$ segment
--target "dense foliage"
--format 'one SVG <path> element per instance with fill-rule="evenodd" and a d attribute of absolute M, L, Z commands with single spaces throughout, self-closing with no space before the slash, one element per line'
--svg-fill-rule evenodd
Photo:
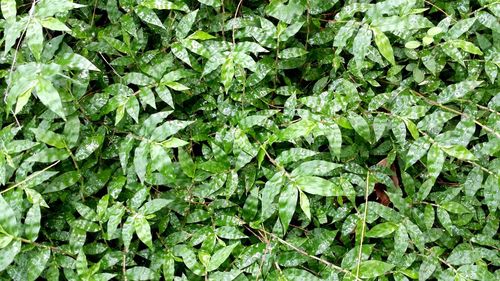
<path fill-rule="evenodd" d="M 3 95 L 0 122 L 0 280 L 160 280 L 428 280 L 500 280 L 500 238 L 498 233 L 500 210 L 500 86 L 498 76 L 500 61 L 500 2 L 493 0 L 396 0 L 378 1 L 298 0 L 172 0 L 32 0 L 1 0 L 1 13 L 0 91 Z"/>

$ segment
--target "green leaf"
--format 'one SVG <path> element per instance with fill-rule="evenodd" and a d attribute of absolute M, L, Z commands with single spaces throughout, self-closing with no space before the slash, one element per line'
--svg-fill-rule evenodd
<path fill-rule="evenodd" d="M 62 135 L 49 131 L 45 129 L 31 128 L 30 130 L 34 133 L 37 140 L 45 143 L 49 145 L 53 146 L 57 148 L 65 148 L 65 143 L 64 138 Z"/>
<path fill-rule="evenodd" d="M 38 204 L 34 204 L 28 211 L 24 222 L 25 226 L 25 230 L 24 230 L 26 238 L 31 241 L 35 241 L 37 239 L 39 232 L 40 228 L 41 216 L 40 207 Z"/>
<path fill-rule="evenodd" d="M 483 265 L 463 265 L 457 269 L 457 275 L 461 276 L 461 277 L 474 280 L 493 280 L 496 278 L 493 273 L 489 272 L 487 267 Z"/>
<path fill-rule="evenodd" d="M 368 237 L 378 238 L 387 236 L 393 233 L 398 227 L 398 225 L 391 222 L 385 222 L 387 223 L 382 223 L 377 225 L 373 227 L 368 231 L 366 232 L 365 236 Z"/>
<path fill-rule="evenodd" d="M 393 65 L 397 64 L 396 63 L 394 58 L 393 49 L 388 38 L 387 37 L 384 33 L 380 31 L 376 28 L 372 28 L 374 35 L 374 41 L 378 48 L 380 53 Z"/>
<path fill-rule="evenodd" d="M 303 162 L 292 171 L 291 174 L 293 176 L 324 176 L 328 174 L 333 170 L 343 166 L 340 164 L 334 163 L 322 160 L 313 160 L 311 161 Z"/>
<path fill-rule="evenodd" d="M 188 13 L 182 17 L 177 26 L 175 30 L 176 32 L 176 36 L 181 39 L 186 37 L 195 22 L 198 11 L 199 10 L 195 10 Z"/>
<path fill-rule="evenodd" d="M 279 216 L 285 232 L 287 231 L 290 222 L 294 214 L 297 203 L 298 191 L 296 187 L 292 185 L 285 185 L 284 189 L 281 193 L 279 199 Z"/>
<path fill-rule="evenodd" d="M 280 140 L 292 140 L 301 137 L 309 135 L 313 130 L 316 126 L 316 123 L 311 121 L 307 119 L 303 119 L 299 121 L 294 123 L 293 123 L 282 130 L 280 131 L 279 136 Z"/>
<path fill-rule="evenodd" d="M 147 267 L 139 266 L 134 266 L 134 267 L 127 269 L 125 273 L 127 280 L 153 280 L 158 278 L 157 274 L 154 271 Z"/>
<path fill-rule="evenodd" d="M 72 53 L 66 53 L 62 55 L 58 55 L 56 58 L 56 63 L 60 65 L 65 68 L 72 69 L 86 70 L 99 71 L 99 69 L 91 62 L 86 58 L 78 54 Z"/>
<path fill-rule="evenodd" d="M 427 155 L 427 167 L 429 175 L 429 177 L 433 179 L 437 179 L 443 167 L 446 157 L 443 151 L 438 145 L 434 144 L 430 147 L 430 148 Z"/>
<path fill-rule="evenodd" d="M 148 158 L 149 150 L 149 144 L 144 141 L 140 143 L 140 145 L 135 149 L 134 156 L 134 165 L 135 171 L 141 182 L 144 182 L 147 169 Z"/>
<path fill-rule="evenodd" d="M 143 6 L 151 9 L 168 10 L 185 10 L 180 6 L 179 6 L 173 2 L 165 0 L 143 0 L 139 4 Z"/>
<path fill-rule="evenodd" d="M 371 143 L 372 139 L 371 130 L 369 125 L 367 121 L 361 116 L 353 112 L 349 112 L 348 119 L 351 125 L 358 134 L 362 137 L 368 142 Z"/>
<path fill-rule="evenodd" d="M 134 228 L 137 235 L 141 241 L 145 244 L 151 249 L 153 249 L 151 230 L 149 223 L 143 216 L 139 214 L 139 215 L 135 216 L 133 224 L 134 224 Z"/>
<path fill-rule="evenodd" d="M 234 244 L 224 247 L 216 251 L 212 256 L 206 268 L 207 271 L 213 271 L 219 268 L 222 263 L 224 263 L 230 255 L 234 249 L 235 247 L 239 245 L 239 243 L 234 243 Z"/>
<path fill-rule="evenodd" d="M 394 266 L 394 265 L 380 261 L 376 260 L 370 260 L 366 261 L 363 261 L 359 266 L 359 277 L 364 278 L 374 278 L 385 274 L 391 270 Z"/>
<path fill-rule="evenodd" d="M 476 46 L 472 43 L 464 40 L 455 40 L 451 41 L 447 41 L 450 43 L 455 47 L 463 50 L 469 53 L 479 55 L 483 55 L 483 52 Z"/>
<path fill-rule="evenodd" d="M 299 190 L 299 198 L 300 206 L 302 210 L 308 219 L 311 220 L 311 216 L 310 203 L 309 199 L 306 194 Z"/>
<path fill-rule="evenodd" d="M 37 84 L 35 88 L 37 97 L 39 98 L 41 102 L 53 112 L 63 119 L 66 120 L 64 111 L 60 96 L 58 92 L 51 82 L 45 79 L 40 77 Z"/>
<path fill-rule="evenodd" d="M 2 14 L 5 20 L 10 21 L 15 21 L 16 16 L 17 12 L 16 4 L 16 0 L 1 0 L 0 5 L 1 3 L 1 8 Z"/>
<path fill-rule="evenodd" d="M 411 49 L 415 49 L 421 46 L 421 43 L 418 41 L 409 41 L 405 43 L 405 48 Z"/>
<path fill-rule="evenodd" d="M 0 232 L 6 233 L 15 236 L 18 234 L 19 230 L 19 225 L 16 218 L 15 214 L 13 210 L 10 206 L 8 202 L 4 199 L 2 195 L 0 193 Z"/>
<path fill-rule="evenodd" d="M 448 202 L 443 203 L 439 206 L 441 207 L 448 211 L 448 212 L 458 214 L 470 213 L 469 209 L 457 202 L 452 201 L 448 201 Z"/>
<path fill-rule="evenodd" d="M 55 178 L 48 186 L 43 192 L 43 193 L 47 193 L 56 192 L 63 190 L 77 183 L 81 176 L 80 176 L 79 172 L 75 171 L 71 171 L 63 174 Z"/>
<path fill-rule="evenodd" d="M 294 47 L 292 48 L 288 48 L 283 50 L 279 53 L 278 57 L 282 59 L 287 59 L 299 57 L 303 56 L 307 54 L 307 52 L 306 50 L 301 48 Z"/>
<path fill-rule="evenodd" d="M 44 40 L 42 26 L 37 20 L 32 20 L 29 24 L 27 29 L 26 32 L 26 40 L 29 47 L 34 57 L 38 60 L 40 60 L 41 54 L 43 47 L 43 42 Z"/>
<path fill-rule="evenodd" d="M 344 194 L 341 187 L 337 185 L 332 182 L 319 177 L 313 176 L 299 176 L 294 179 L 293 183 L 301 190 L 307 193 L 324 196 L 343 196 Z"/>
<path fill-rule="evenodd" d="M 144 6 L 138 6 L 135 10 L 135 12 L 140 19 L 149 24 L 165 29 L 161 21 L 153 10 L 150 9 L 143 5 Z"/>
<path fill-rule="evenodd" d="M 196 167 L 193 161 L 189 155 L 185 150 L 181 149 L 179 149 L 179 161 L 182 169 L 185 174 L 192 178 L 195 176 Z"/>
<path fill-rule="evenodd" d="M 71 31 L 64 23 L 60 21 L 57 18 L 49 17 L 48 18 L 42 19 L 40 23 L 44 27 L 51 30 L 58 31 L 69 32 Z"/>
<path fill-rule="evenodd" d="M 2 249 L 0 249 L 0 271 L 4 271 L 14 260 L 16 256 L 21 250 L 21 241 L 13 241 L 6 247 Z"/>
<path fill-rule="evenodd" d="M 451 146 L 440 146 L 443 151 L 449 155 L 458 159 L 463 160 L 475 160 L 477 159 L 468 149 L 461 145 L 455 145 Z"/>
<path fill-rule="evenodd" d="M 353 52 L 354 58 L 359 68 L 360 63 L 365 59 L 365 58 L 368 48 L 371 44 L 372 36 L 372 31 L 365 25 L 363 25 L 358 31 L 358 32 L 354 38 L 353 43 Z"/>
<path fill-rule="evenodd" d="M 233 83 L 233 78 L 235 73 L 234 64 L 234 60 L 232 56 L 228 56 L 225 60 L 226 61 L 222 64 L 221 73 L 221 78 L 220 78 L 223 85 L 226 93 L 230 90 L 229 89 Z"/>
<path fill-rule="evenodd" d="M 215 233 L 218 237 L 226 239 L 238 240 L 240 239 L 247 238 L 247 236 L 240 231 L 240 230 L 235 227 L 229 226 L 222 226 L 224 227 L 220 227 L 215 230 Z"/>

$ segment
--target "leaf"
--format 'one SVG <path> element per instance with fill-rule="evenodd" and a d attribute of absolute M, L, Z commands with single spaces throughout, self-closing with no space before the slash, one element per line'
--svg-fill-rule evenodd
<path fill-rule="evenodd" d="M 212 256 L 206 268 L 207 271 L 213 271 L 219 268 L 222 263 L 224 263 L 230 255 L 234 248 L 239 245 L 239 243 L 235 243 L 228 246 L 222 248 L 216 251 Z"/>
<path fill-rule="evenodd" d="M 232 56 L 228 56 L 222 65 L 221 72 L 221 78 L 220 78 L 223 85 L 226 93 L 230 90 L 229 89 L 233 83 L 233 79 L 235 72 L 233 58 Z"/>
<path fill-rule="evenodd" d="M 25 226 L 25 230 L 24 230 L 26 238 L 31 241 L 35 241 L 37 239 L 40 229 L 41 216 L 40 207 L 38 204 L 34 204 L 28 211 L 24 222 Z"/>
<path fill-rule="evenodd" d="M 372 139 L 371 131 L 367 121 L 361 116 L 353 112 L 349 112 L 348 119 L 351 125 L 357 133 L 367 141 L 367 142 L 371 143 Z"/>
<path fill-rule="evenodd" d="M 372 278 L 380 276 L 385 274 L 391 270 L 394 266 L 394 265 L 380 261 L 376 260 L 369 260 L 367 261 L 363 261 L 359 266 L 359 277 L 364 278 Z"/>
<path fill-rule="evenodd" d="M 140 2 L 141 5 L 151 9 L 168 10 L 184 10 L 184 9 L 173 2 L 165 0 L 144 0 Z"/>
<path fill-rule="evenodd" d="M 181 130 L 192 124 L 193 124 L 194 121 L 189 121 L 174 120 L 170 121 L 167 121 L 163 124 L 155 129 L 152 133 L 151 138 L 151 140 L 156 141 L 163 141 L 169 137 L 175 134 Z"/>
<path fill-rule="evenodd" d="M 75 154 L 75 158 L 78 162 L 87 158 L 99 148 L 102 144 L 105 135 L 101 134 L 97 133 L 97 134 L 84 139 L 81 144 L 78 148 Z"/>
<path fill-rule="evenodd" d="M 409 41 L 405 43 L 405 48 L 411 49 L 415 49 L 421 46 L 421 43 L 418 41 Z"/>
<path fill-rule="evenodd" d="M 0 193 L 0 231 L 14 236 L 17 236 L 19 231 L 19 225 L 16 218 L 15 214 L 13 210 L 10 206 L 8 202 L 4 199 L 2 195 Z"/>
<path fill-rule="evenodd" d="M 129 97 L 125 106 L 126 108 L 126 110 L 129 116 L 137 123 L 139 122 L 139 116 L 140 106 L 138 101 L 136 97 L 134 96 L 130 96 L 132 97 Z"/>
<path fill-rule="evenodd" d="M 300 148 L 291 148 L 291 149 L 284 151 L 276 158 L 276 162 L 282 165 L 284 165 L 305 159 L 309 157 L 316 156 L 317 152 L 311 150 Z"/>
<path fill-rule="evenodd" d="M 307 52 L 305 49 L 294 47 L 290 48 L 288 48 L 283 50 L 279 53 L 278 57 L 282 59 L 287 59 L 299 57 L 303 56 L 307 54 Z"/>
<path fill-rule="evenodd" d="M 143 4 L 143 6 L 138 6 L 135 10 L 135 12 L 139 18 L 145 22 L 158 27 L 165 29 L 165 28 L 160 20 L 154 11 L 148 8 Z"/>
<path fill-rule="evenodd" d="M 452 101 L 456 99 L 461 98 L 471 91 L 473 90 L 480 85 L 481 85 L 482 81 L 464 81 L 459 83 L 448 86 L 446 89 L 441 92 L 439 96 L 437 101 L 441 103 L 446 103 Z"/>
<path fill-rule="evenodd" d="M 354 58 L 358 67 L 365 57 L 372 40 L 372 31 L 365 25 L 363 25 L 358 31 L 358 32 L 354 38 L 353 43 L 353 52 Z"/>
<path fill-rule="evenodd" d="M 448 202 L 443 203 L 439 206 L 441 207 L 448 211 L 448 212 L 458 214 L 470 213 L 469 209 L 457 202 L 452 201 L 448 201 Z"/>
<path fill-rule="evenodd" d="M 334 39 L 333 46 L 338 48 L 341 49 L 347 45 L 347 42 L 350 37 L 352 37 L 357 27 L 355 24 L 357 22 L 353 21 L 349 21 L 344 25 L 342 25 L 335 37 Z"/>
<path fill-rule="evenodd" d="M 441 149 L 449 155 L 458 159 L 463 160 L 475 160 L 477 159 L 468 149 L 461 145 L 455 145 L 451 146 L 441 146 Z"/>
<path fill-rule="evenodd" d="M 308 219 L 311 220 L 310 202 L 306 194 L 301 191 L 299 191 L 299 198 L 300 206 L 302 210 Z"/>
<path fill-rule="evenodd" d="M 127 280 L 153 280 L 158 278 L 157 274 L 152 270 L 149 268 L 141 266 L 134 266 L 134 267 L 127 269 L 125 273 Z"/>
<path fill-rule="evenodd" d="M 147 168 L 149 149 L 149 145 L 144 141 L 140 143 L 140 145 L 135 149 L 134 156 L 134 165 L 135 171 L 141 182 L 144 182 L 146 173 L 147 172 Z"/>
<path fill-rule="evenodd" d="M 431 178 L 436 180 L 439 175 L 443 167 L 446 157 L 443 151 L 438 145 L 434 144 L 430 147 L 430 148 L 427 155 L 427 167 L 430 179 Z"/>
<path fill-rule="evenodd" d="M 476 20 L 476 18 L 472 17 L 473 18 L 468 18 L 462 19 L 458 21 L 449 29 L 447 34 L 450 38 L 455 39 L 459 38 L 462 34 L 466 33 L 472 26 Z"/>
<path fill-rule="evenodd" d="M 151 249 L 153 249 L 152 238 L 150 226 L 148 221 L 141 215 L 137 215 L 134 219 L 134 223 L 133 221 L 135 231 L 140 240 L 145 244 Z"/>
<path fill-rule="evenodd" d="M 464 265 L 460 267 L 457 270 L 458 275 L 462 276 L 462 277 L 474 280 L 494 280 L 495 278 L 494 274 L 488 271 L 487 267 L 482 265 Z"/>
<path fill-rule="evenodd" d="M 217 228 L 215 231 L 215 233 L 218 237 L 226 239 L 238 240 L 241 239 L 246 238 L 248 237 L 235 227 L 229 226 L 224 226 Z"/>
<path fill-rule="evenodd" d="M 282 190 L 279 199 L 279 216 L 285 232 L 287 231 L 290 222 L 295 212 L 296 205 L 297 203 L 298 191 L 296 187 L 292 185 L 285 185 L 284 190 Z"/>
<path fill-rule="evenodd" d="M 311 161 L 303 162 L 292 171 L 290 175 L 295 176 L 301 175 L 302 176 L 306 175 L 315 176 L 324 176 L 328 174 L 333 170 L 343 166 L 340 164 L 334 163 L 322 160 L 313 160 Z"/>
<path fill-rule="evenodd" d="M 21 241 L 13 241 L 6 247 L 2 249 L 0 249 L 0 271 L 4 271 L 14 260 L 14 259 L 21 249 Z"/>
<path fill-rule="evenodd" d="M 372 28 L 374 36 L 374 41 L 383 57 L 387 59 L 392 65 L 396 64 L 394 57 L 393 50 L 389 40 L 385 34 L 377 29 L 378 28 Z"/>
<path fill-rule="evenodd" d="M 366 232 L 365 236 L 368 237 L 378 238 L 387 236 L 393 233 L 398 227 L 399 226 L 391 222 L 385 222 L 387 223 L 382 223 L 377 225 L 373 227 L 368 231 Z"/>
<path fill-rule="evenodd" d="M 86 70 L 99 71 L 99 69 L 91 62 L 86 58 L 78 54 L 74 53 L 64 53 L 66 54 L 58 55 L 56 58 L 56 63 L 60 65 L 65 68 L 72 69 Z"/>
<path fill-rule="evenodd" d="M 159 199 L 154 199 L 145 203 L 139 210 L 142 214 L 147 215 L 152 214 L 157 212 L 168 205 L 168 204 L 172 202 L 173 200 L 162 199 L 158 198 Z"/>
<path fill-rule="evenodd" d="M 56 192 L 63 190 L 77 183 L 81 176 L 80 175 L 77 171 L 71 171 L 63 174 L 54 179 L 50 184 L 43 192 L 43 193 L 47 193 Z"/>
<path fill-rule="evenodd" d="M 476 46 L 472 43 L 464 40 L 455 40 L 451 41 L 447 41 L 449 42 L 455 47 L 463 50 L 469 53 L 479 55 L 483 55 L 483 52 Z"/>
<path fill-rule="evenodd" d="M 1 3 L 1 8 L 2 14 L 5 20 L 10 21 L 15 21 L 16 16 L 17 12 L 16 4 L 16 0 L 1 0 L 0 5 Z"/>
<path fill-rule="evenodd" d="M 43 35 L 42 26 L 37 20 L 34 20 L 30 22 L 26 31 L 26 40 L 29 47 L 34 57 L 38 60 L 40 60 L 41 54 L 43 47 L 43 43 L 44 39 Z"/>
<path fill-rule="evenodd" d="M 30 130 L 34 133 L 37 140 L 41 141 L 49 145 L 53 146 L 57 148 L 65 148 L 65 142 L 63 136 L 59 134 L 57 134 L 47 130 L 35 128 L 31 128 Z"/>
<path fill-rule="evenodd" d="M 69 32 L 71 31 L 64 23 L 60 21 L 57 18 L 49 17 L 48 18 L 42 19 L 40 23 L 44 27 L 51 30 L 58 31 Z"/>
<path fill-rule="evenodd" d="M 186 37 L 195 22 L 198 11 L 199 10 L 195 10 L 188 13 L 182 17 L 177 26 L 175 30 L 176 32 L 176 36 L 181 39 Z"/>
<path fill-rule="evenodd" d="M 192 178 L 196 175 L 195 174 L 196 167 L 190 156 L 183 149 L 179 149 L 179 161 L 182 169 L 185 174 Z"/>
<path fill-rule="evenodd" d="M 66 121 L 65 114 L 59 94 L 51 82 L 43 78 L 38 78 L 38 82 L 35 88 L 37 97 L 39 98 L 41 102 L 53 112 Z"/>
<path fill-rule="evenodd" d="M 337 185 L 332 182 L 319 177 L 313 176 L 299 176 L 295 178 L 294 183 L 299 189 L 307 193 L 324 196 L 342 196 L 344 195 L 341 187 Z"/>

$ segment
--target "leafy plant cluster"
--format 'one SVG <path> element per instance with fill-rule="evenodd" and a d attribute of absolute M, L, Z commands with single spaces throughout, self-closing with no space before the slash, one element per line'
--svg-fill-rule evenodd
<path fill-rule="evenodd" d="M 79 0 L 1 0 L 0 90 L 3 94 L 0 121 L 0 280 L 265 280 L 500 280 L 499 206 L 500 202 L 500 86 L 498 76 L 500 61 L 500 3 L 496 0 L 391 0 L 381 1 L 295 0 Z"/>

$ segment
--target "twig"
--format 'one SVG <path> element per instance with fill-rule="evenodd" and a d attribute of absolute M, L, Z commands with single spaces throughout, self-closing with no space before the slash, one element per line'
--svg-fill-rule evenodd
<path fill-rule="evenodd" d="M 8 92 L 10 89 L 11 81 L 14 70 L 16 64 L 18 52 L 21 45 L 22 39 L 26 33 L 29 25 L 30 24 L 35 12 L 35 6 L 38 1 L 39 0 L 33 0 L 31 6 L 28 16 L 28 19 L 26 25 L 21 34 L 18 41 L 14 52 L 12 61 L 9 73 L 9 83 L 8 83 L 4 93 L 4 103 L 7 103 Z M 11 108 L 11 111 L 13 115 L 16 122 L 17 126 L 21 126 L 14 112 Z"/>
<path fill-rule="evenodd" d="M 441 8 L 437 6 L 431 2 L 426 0 L 424 0 L 424 2 L 432 6 L 437 9 L 437 10 L 441 12 L 451 19 L 452 21 L 456 22 L 456 20 L 451 16 L 447 13 Z"/>
<path fill-rule="evenodd" d="M 14 238 L 24 243 L 28 244 L 41 248 L 49 249 L 55 252 L 61 253 L 61 254 L 72 257 L 72 258 L 76 258 L 76 256 L 57 247 L 49 245 L 42 244 L 26 239 L 20 237 L 16 237 Z"/>
<path fill-rule="evenodd" d="M 366 220 L 368 208 L 369 185 L 370 172 L 368 169 L 367 173 L 365 191 L 365 202 L 364 211 L 362 219 L 362 226 L 361 235 L 358 253 L 356 265 L 356 276 L 355 274 L 356 279 L 359 279 L 359 274 L 362 255 L 362 247 L 363 245 L 366 228 Z"/>
<path fill-rule="evenodd" d="M 500 138 L 500 133 L 495 131 L 495 130 L 481 123 L 467 114 L 454 109 L 446 106 L 431 99 L 416 91 L 412 90 L 410 90 L 411 92 L 420 97 L 425 101 L 430 104 L 441 108 L 451 112 L 457 114 L 466 118 L 470 118 L 473 122 L 483 128 L 487 131 L 493 134 L 498 138 Z"/>
<path fill-rule="evenodd" d="M 20 182 L 13 185 L 1 191 L 0 190 L 0 194 L 6 193 L 7 192 L 25 183 L 35 177 L 42 173 L 58 164 L 60 161 L 61 160 L 57 160 L 57 161 L 53 163 L 45 168 L 30 175 Z"/>
<path fill-rule="evenodd" d="M 235 23 L 234 23 L 236 19 L 240 9 L 243 2 L 243 0 L 240 0 L 237 6 L 234 16 L 233 20 L 232 33 L 232 37 L 233 49 L 235 46 Z"/>
<path fill-rule="evenodd" d="M 309 254 L 303 250 L 284 240 L 272 233 L 262 230 L 264 232 L 268 234 L 275 239 L 281 243 L 301 254 L 315 260 L 328 266 L 338 271 L 346 274 L 351 276 L 356 280 L 361 280 L 360 278 L 356 276 L 351 272 L 345 269 L 325 260 L 315 256 Z"/>

